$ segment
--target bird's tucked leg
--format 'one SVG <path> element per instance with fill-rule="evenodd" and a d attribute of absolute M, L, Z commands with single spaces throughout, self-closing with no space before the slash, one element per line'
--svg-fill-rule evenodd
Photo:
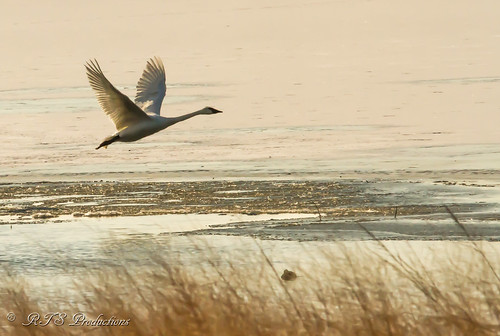
<path fill-rule="evenodd" d="M 107 147 L 108 145 L 118 140 L 119 139 L 119 135 L 117 134 L 118 135 L 113 135 L 106 138 L 104 140 L 96 149 L 97 150 L 102 147 L 108 148 Z"/>

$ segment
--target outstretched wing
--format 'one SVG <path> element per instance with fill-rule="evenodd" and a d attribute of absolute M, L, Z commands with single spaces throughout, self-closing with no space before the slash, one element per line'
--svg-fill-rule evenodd
<path fill-rule="evenodd" d="M 144 111 L 143 111 L 126 96 L 114 87 L 107 79 L 104 75 L 99 65 L 96 60 L 89 60 L 85 66 L 87 71 L 87 75 L 90 85 L 95 92 L 98 102 L 103 110 L 111 119 L 115 125 L 117 130 L 119 131 L 131 125 L 150 118 Z"/>
<path fill-rule="evenodd" d="M 162 61 L 157 57 L 153 57 L 147 63 L 146 68 L 138 82 L 135 103 L 145 111 L 145 112 L 160 115 L 161 105 L 166 93 L 166 87 L 165 80 L 166 82 L 165 70 Z"/>

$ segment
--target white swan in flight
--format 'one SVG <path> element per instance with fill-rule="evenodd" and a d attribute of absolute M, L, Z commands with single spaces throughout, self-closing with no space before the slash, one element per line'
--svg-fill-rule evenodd
<path fill-rule="evenodd" d="M 200 110 L 177 117 L 169 118 L 160 116 L 161 105 L 166 93 L 165 72 L 162 60 L 156 57 L 150 59 L 141 77 L 138 82 L 135 103 L 113 86 L 104 75 L 97 61 L 92 59 L 85 65 L 90 85 L 95 92 L 98 101 L 102 109 L 111 119 L 116 126 L 117 132 L 106 138 L 96 149 L 107 146 L 115 141 L 132 142 L 155 133 L 179 122 L 195 116 L 204 114 L 209 115 L 223 112 L 211 107 L 206 107 Z"/>

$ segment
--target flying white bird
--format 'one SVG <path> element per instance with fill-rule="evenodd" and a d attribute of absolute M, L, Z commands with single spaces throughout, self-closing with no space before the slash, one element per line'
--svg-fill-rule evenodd
<path fill-rule="evenodd" d="M 132 142 L 160 131 L 172 125 L 198 115 L 209 115 L 223 112 L 211 107 L 206 107 L 200 110 L 177 117 L 167 118 L 160 115 L 161 105 L 166 93 L 166 77 L 162 60 L 156 57 L 150 59 L 147 63 L 146 68 L 138 82 L 135 103 L 113 86 L 104 75 L 97 61 L 88 61 L 86 65 L 87 75 L 91 86 L 103 111 L 107 114 L 116 126 L 117 132 L 106 138 L 96 149 L 107 146 L 115 141 Z"/>

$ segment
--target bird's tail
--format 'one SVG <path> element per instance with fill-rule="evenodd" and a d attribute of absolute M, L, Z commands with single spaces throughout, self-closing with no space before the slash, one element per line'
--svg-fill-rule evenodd
<path fill-rule="evenodd" d="M 106 138 L 103 141 L 96 149 L 97 150 L 102 147 L 106 147 L 105 148 L 110 144 L 116 141 L 120 138 L 118 134 L 117 135 L 113 135 Z"/>

